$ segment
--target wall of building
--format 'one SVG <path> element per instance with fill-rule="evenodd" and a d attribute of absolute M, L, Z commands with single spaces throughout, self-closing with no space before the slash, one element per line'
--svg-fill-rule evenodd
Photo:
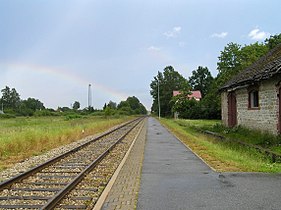
<path fill-rule="evenodd" d="M 221 111 L 222 121 L 223 125 L 228 126 L 228 110 L 227 95 L 228 95 L 227 91 L 225 91 L 221 93 Z"/>
<path fill-rule="evenodd" d="M 238 125 L 241 125 L 252 129 L 256 129 L 269 132 L 274 134 L 278 134 L 278 128 L 279 102 L 277 94 L 278 94 L 278 89 L 276 85 L 281 79 L 277 77 L 272 79 L 261 82 L 259 88 L 259 109 L 248 109 L 248 92 L 247 88 L 239 89 L 235 91 L 236 95 L 237 105 L 237 121 Z M 227 91 L 222 94 L 222 118 L 224 125 L 227 125 L 228 114 L 227 105 Z"/>

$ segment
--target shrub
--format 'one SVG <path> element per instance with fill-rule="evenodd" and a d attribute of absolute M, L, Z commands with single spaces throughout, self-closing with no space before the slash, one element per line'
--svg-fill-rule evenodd
<path fill-rule="evenodd" d="M 15 115 L 11 114 L 0 114 L 0 118 L 7 119 L 11 118 L 15 118 Z"/>

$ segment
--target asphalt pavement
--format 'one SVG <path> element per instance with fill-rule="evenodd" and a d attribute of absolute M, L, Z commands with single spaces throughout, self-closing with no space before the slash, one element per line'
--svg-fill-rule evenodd
<path fill-rule="evenodd" d="M 137 208 L 139 210 L 166 210 L 207 209 L 281 209 L 281 174 L 251 173 L 221 173 L 215 172 L 162 126 L 158 121 L 153 118 L 149 118 L 148 122 L 147 137 L 145 149 L 143 166 Z"/>

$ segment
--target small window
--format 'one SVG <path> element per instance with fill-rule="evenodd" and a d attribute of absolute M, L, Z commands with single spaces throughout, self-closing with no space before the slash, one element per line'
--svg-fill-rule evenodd
<path fill-rule="evenodd" d="M 259 94 L 258 90 L 253 90 L 249 92 L 249 108 L 259 108 Z"/>

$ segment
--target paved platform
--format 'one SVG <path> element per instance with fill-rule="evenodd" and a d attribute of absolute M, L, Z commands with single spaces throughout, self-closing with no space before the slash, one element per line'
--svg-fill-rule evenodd
<path fill-rule="evenodd" d="M 281 175 L 275 175 L 259 173 L 218 173 L 213 171 L 202 161 L 165 129 L 157 120 L 150 118 L 148 122 L 147 142 L 145 149 L 145 155 L 142 172 L 141 183 L 138 199 L 137 210 L 157 210 L 214 209 L 281 209 Z"/>
<path fill-rule="evenodd" d="M 125 163 L 119 173 L 110 191 L 107 196 L 105 201 L 101 209 L 104 210 L 112 210 L 117 209 L 128 210 L 132 210 L 136 208 L 138 192 L 139 191 L 141 172 L 144 155 L 144 150 L 146 138 L 147 126 L 147 120 L 145 123 L 128 156 Z"/>
<path fill-rule="evenodd" d="M 252 173 L 218 173 L 214 171 L 209 167 L 191 151 L 187 148 L 175 137 L 171 134 L 154 118 L 149 118 L 147 125 L 147 134 L 145 128 L 141 133 L 140 138 L 136 142 L 124 165 L 105 202 L 102 209 L 171 210 L 202 209 L 281 209 L 281 175 L 276 174 Z"/>

